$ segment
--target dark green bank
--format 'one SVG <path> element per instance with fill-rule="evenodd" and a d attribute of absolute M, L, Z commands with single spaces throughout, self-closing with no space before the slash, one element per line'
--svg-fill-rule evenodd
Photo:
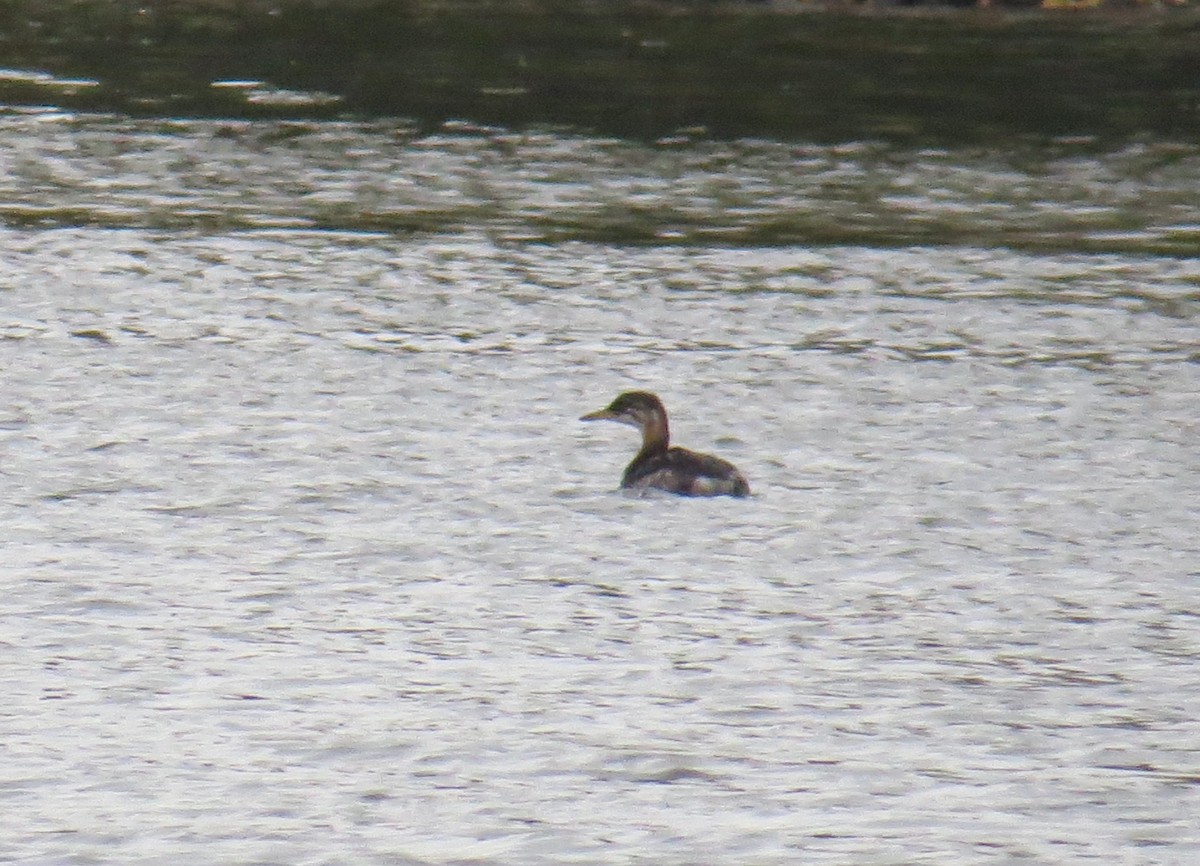
<path fill-rule="evenodd" d="M 153 116 L 402 117 L 430 127 L 451 119 L 516 128 L 553 126 L 646 140 L 684 131 L 719 138 L 755 137 L 824 142 L 869 139 L 938 144 L 996 143 L 1010 137 L 1195 138 L 1200 134 L 1200 16 L 1194 11 L 1081 13 L 890 8 L 779 12 L 754 4 L 740 6 L 583 3 L 436 5 L 400 2 L 332 4 L 139 3 L 86 1 L 71 3 L 8 2 L 0 5 L 0 66 L 48 73 L 49 80 L 0 79 L 0 101 Z M 245 88 L 212 86 L 229 80 L 259 81 L 277 90 L 318 95 L 312 99 L 247 100 Z"/>

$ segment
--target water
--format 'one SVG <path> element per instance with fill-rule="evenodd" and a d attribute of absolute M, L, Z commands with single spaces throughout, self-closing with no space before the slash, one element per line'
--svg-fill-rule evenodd
<path fill-rule="evenodd" d="M 1196 39 L 1200 16 L 1184 4 L 1063 14 L 1011 8 L 953 15 L 928 3 L 925 9 L 842 6 L 841 14 L 815 14 L 815 3 L 633 3 L 580 0 L 348 0 L 146 4 L 137 0 L 78 0 L 70 4 L 31 0 L 0 9 L 0 79 L 0 102 L 147 117 L 407 118 L 429 130 L 452 118 L 519 129 L 549 125 L 644 141 L 698 129 L 721 139 L 759 138 L 832 144 L 868 140 L 981 145 L 1003 151 L 1014 137 L 1089 136 L 1115 142 L 1143 136 L 1193 142 L 1200 133 L 1200 87 Z"/>
<path fill-rule="evenodd" d="M 673 137 L 647 143 L 551 130 L 512 131 L 453 121 L 430 133 L 407 121 L 207 121 L 78 115 L 44 107 L 0 112 L 0 215 L 9 226 L 46 227 L 86 226 L 170 230 L 312 229 L 396 233 L 484 233 L 495 242 L 570 241 L 755 247 L 787 245 L 957 245 L 1071 252 L 1165 253 L 1192 260 L 1200 249 L 1200 145 L 1171 141 L 1139 141 L 1104 150 L 1094 139 L 1007 143 L 1003 148 L 929 148 L 858 141 L 834 145 L 742 139 L 730 142 Z"/>
<path fill-rule="evenodd" d="M 20 863 L 753 864 L 1193 863 L 1200 854 L 1200 698 L 1197 576 L 1200 258 L 1195 255 L 1197 149 L 1171 142 L 981 150 L 676 140 L 642 144 L 559 131 L 519 133 L 452 124 L 428 135 L 405 123 L 136 120 L 44 110 L 3 117 L 0 305 L 1 741 L 0 858 Z M 735 461 L 756 490 L 751 500 L 623 496 L 615 486 L 636 445 L 629 429 L 575 421 L 630 387 L 655 389 L 672 409 L 676 440 Z"/>

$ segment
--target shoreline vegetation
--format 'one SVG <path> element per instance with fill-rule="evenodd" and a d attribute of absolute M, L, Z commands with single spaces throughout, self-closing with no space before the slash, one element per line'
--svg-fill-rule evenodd
<path fill-rule="evenodd" d="M 653 139 L 692 129 L 707 137 L 829 141 L 882 139 L 929 143 L 993 143 L 1013 136 L 1200 139 L 1200 6 L 1113 0 L 1089 9 L 1090 0 L 1032 0 L 964 0 L 954 3 L 829 0 L 505 0 L 179 0 L 154 4 L 126 0 L 0 0 L 0 104 L 147 116 L 309 119 L 403 117 L 427 129 L 451 119 L 508 128 L 567 127 L 601 134 Z"/>

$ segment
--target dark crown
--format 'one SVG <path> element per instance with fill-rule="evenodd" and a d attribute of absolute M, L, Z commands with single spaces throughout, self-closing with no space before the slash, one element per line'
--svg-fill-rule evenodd
<path fill-rule="evenodd" d="M 665 409 L 660 399 L 655 395 L 649 392 L 639 391 L 621 393 L 609 406 L 607 410 L 615 413 L 638 412 L 657 412 L 665 414 Z"/>

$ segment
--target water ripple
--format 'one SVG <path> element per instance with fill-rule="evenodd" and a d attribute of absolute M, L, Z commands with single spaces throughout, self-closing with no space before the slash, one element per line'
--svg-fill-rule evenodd
<path fill-rule="evenodd" d="M 978 245 L 1033 249 L 1185 255 L 1195 253 L 1200 212 L 1192 192 L 1200 182 L 1200 149 L 1171 143 L 1126 146 L 1102 155 L 1061 144 L 1059 158 L 1047 159 L 1045 147 L 946 152 L 867 145 L 853 148 L 751 141 L 693 142 L 682 148 L 547 133 L 452 129 L 426 135 L 405 124 L 151 120 L 10 111 L 0 119 L 0 188 L 5 200 L 0 216 L 9 226 L 89 226 L 224 230 L 278 227 L 388 233 L 457 231 L 472 225 L 508 241 L 612 241 L 663 244 L 729 244 L 763 246 L 793 244 Z"/>
<path fill-rule="evenodd" d="M 148 227 L 109 229 L 101 218 L 2 228 L 0 466 L 4 593 L 0 595 L 6 854 L 25 862 L 327 862 L 347 856 L 378 863 L 750 862 L 763 864 L 1100 860 L 1145 865 L 1196 860 L 1200 780 L 1197 606 L 1197 259 L 953 243 L 905 246 L 513 243 L 505 227 L 531 228 L 515 204 L 540 213 L 568 208 L 574 179 L 614 172 L 573 164 L 579 141 L 557 142 L 559 190 L 512 178 L 533 168 L 481 139 L 448 133 L 440 144 L 405 140 L 347 157 L 348 127 L 265 140 L 262 128 L 184 135 L 88 118 L 77 148 L 60 126 L 0 154 L 16 206 L 53 195 L 146 212 Z M 740 501 L 623 496 L 614 489 L 637 438 L 626 428 L 577 424 L 578 416 L 629 387 L 652 387 L 666 398 L 679 442 L 724 454 L 748 473 L 757 495 Z M 245 214 L 302 220 L 353 204 L 352 190 L 460 209 L 471 230 L 361 233 L 344 214 L 338 231 L 240 230 Z M 696 154 L 589 143 L 655 164 L 645 175 L 666 176 Z M 839 178 L 854 177 L 871 151 L 837 153 Z M 441 179 L 424 190 L 396 169 L 419 163 Z M 187 200 L 214 217 L 201 229 L 171 208 Z M 769 145 L 736 145 L 770 164 L 782 152 Z M 637 195 L 694 198 L 648 182 Z"/>

